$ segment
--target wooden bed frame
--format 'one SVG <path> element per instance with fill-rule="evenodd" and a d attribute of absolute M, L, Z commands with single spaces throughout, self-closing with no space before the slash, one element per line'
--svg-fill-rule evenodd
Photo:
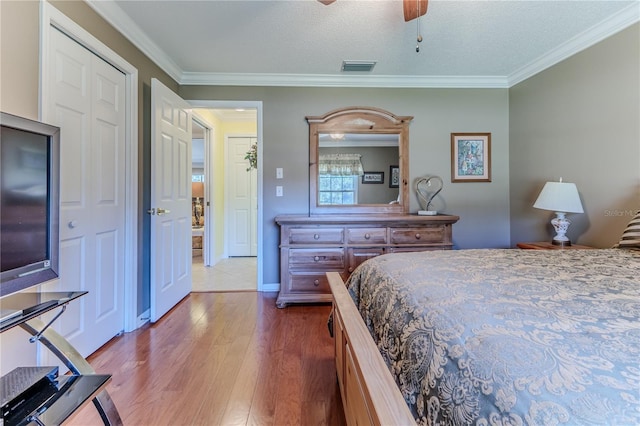
<path fill-rule="evenodd" d="M 341 277 L 338 272 L 327 272 L 327 276 L 332 294 L 333 308 L 333 325 L 335 344 L 335 358 L 337 374 L 347 425 L 415 425 L 416 423 L 389 370 L 378 350 Z"/>

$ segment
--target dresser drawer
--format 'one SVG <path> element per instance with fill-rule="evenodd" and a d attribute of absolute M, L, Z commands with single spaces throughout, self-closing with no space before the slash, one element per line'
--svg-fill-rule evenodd
<path fill-rule="evenodd" d="M 450 250 L 454 247 L 451 245 L 435 245 L 431 246 L 402 246 L 390 247 L 388 250 L 389 253 L 407 253 L 412 252 L 433 251 L 446 250 Z"/>
<path fill-rule="evenodd" d="M 384 247 L 374 247 L 370 248 L 348 248 L 348 272 L 351 273 L 362 263 L 367 260 L 380 255 L 385 254 L 387 249 Z"/>
<path fill-rule="evenodd" d="M 335 228 L 289 228 L 289 244 L 342 244 L 344 241 L 344 228 L 337 227 Z"/>
<path fill-rule="evenodd" d="M 328 281 L 325 274 L 302 274 L 292 273 L 290 275 L 290 279 L 288 283 L 288 291 L 296 293 L 330 293 Z"/>
<path fill-rule="evenodd" d="M 347 228 L 347 242 L 350 244 L 386 244 L 387 240 L 387 228 Z"/>
<path fill-rule="evenodd" d="M 441 226 L 435 227 L 407 228 L 391 228 L 390 234 L 391 244 L 420 244 L 441 243 L 445 241 L 445 228 Z"/>
<path fill-rule="evenodd" d="M 345 266 L 345 261 L 344 250 L 341 248 L 332 249 L 289 249 L 289 268 L 299 268 L 325 270 L 342 270 Z"/>

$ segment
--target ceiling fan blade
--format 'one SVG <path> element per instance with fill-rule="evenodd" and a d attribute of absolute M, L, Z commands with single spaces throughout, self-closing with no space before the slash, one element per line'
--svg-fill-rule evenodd
<path fill-rule="evenodd" d="M 420 16 L 422 16 L 427 13 L 428 0 L 403 0 L 403 4 L 404 18 L 405 22 L 415 19 Z"/>
<path fill-rule="evenodd" d="M 325 5 L 329 5 L 337 0 L 317 0 L 321 3 Z"/>

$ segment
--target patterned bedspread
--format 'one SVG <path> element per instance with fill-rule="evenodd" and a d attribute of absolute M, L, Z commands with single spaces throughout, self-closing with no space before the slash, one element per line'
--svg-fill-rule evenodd
<path fill-rule="evenodd" d="M 365 262 L 351 276 L 347 284 L 356 304 L 418 423 L 432 425 L 510 425 L 601 424 L 640 425 L 640 252 L 620 249 L 551 251 L 485 249 L 395 254 L 380 256 Z"/>

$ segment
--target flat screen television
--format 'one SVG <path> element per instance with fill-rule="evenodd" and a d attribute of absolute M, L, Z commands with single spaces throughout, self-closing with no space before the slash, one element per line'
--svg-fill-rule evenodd
<path fill-rule="evenodd" d="M 4 296 L 58 277 L 59 231 L 59 170 L 60 132 L 59 128 L 36 121 L 0 112 L 0 296 Z"/>

